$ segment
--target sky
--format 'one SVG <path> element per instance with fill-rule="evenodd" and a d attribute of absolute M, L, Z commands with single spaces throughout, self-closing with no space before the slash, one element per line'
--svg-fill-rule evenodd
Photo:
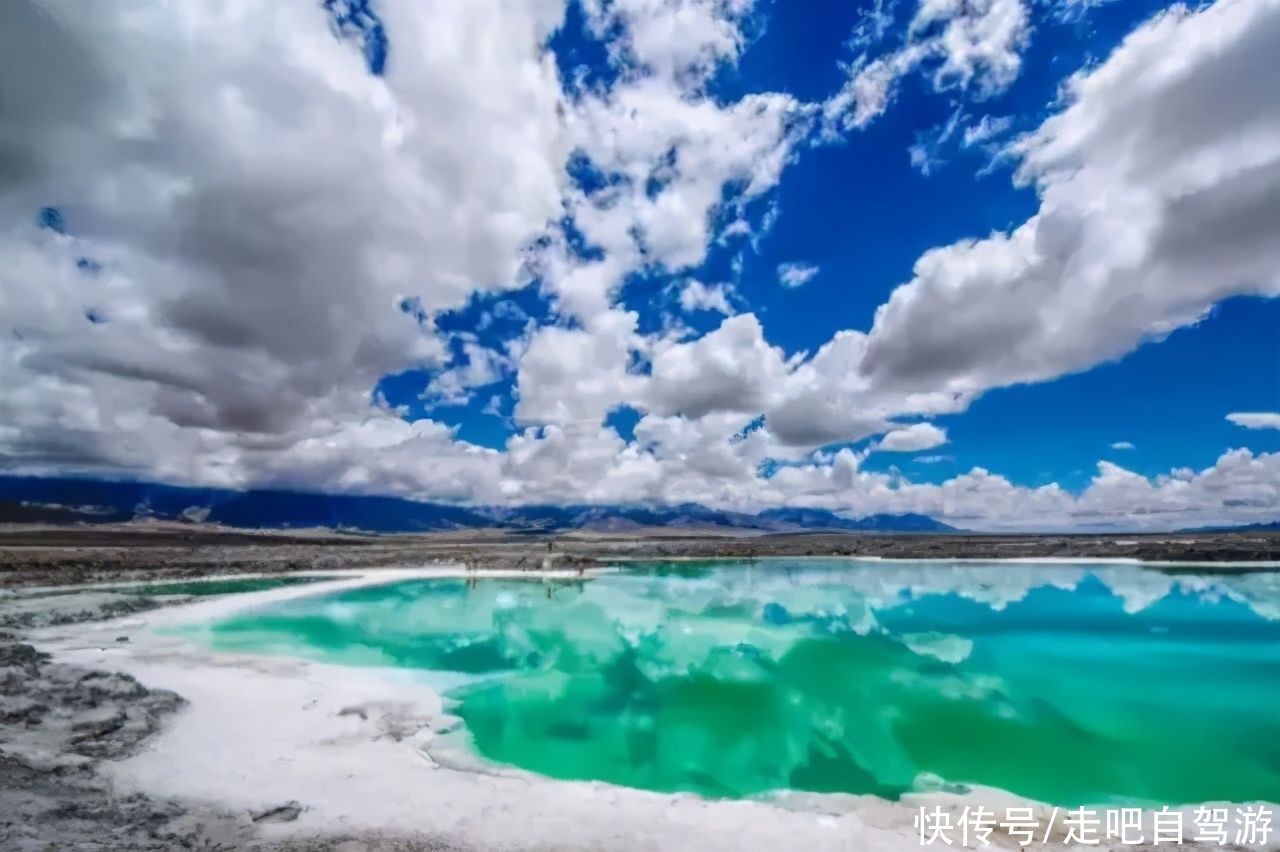
<path fill-rule="evenodd" d="M 848 516 L 916 511 L 970 529 L 1164 529 L 1280 520 L 1280 62 L 1280 0 L 1222 0 L 1194 8 L 1139 0 L 303 0 L 160 4 L 138 0 L 10 0 L 0 44 L 0 472 L 402 496 L 467 504 L 692 502 L 748 512 L 781 505 L 827 508 Z"/>

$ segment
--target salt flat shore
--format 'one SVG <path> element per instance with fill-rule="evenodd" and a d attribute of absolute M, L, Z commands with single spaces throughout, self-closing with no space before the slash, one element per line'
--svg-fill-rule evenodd
<path fill-rule="evenodd" d="M 925 795 L 900 804 L 859 796 L 792 796 L 776 801 L 713 801 L 588 783 L 555 781 L 482 764 L 450 746 L 447 733 L 454 724 L 440 701 L 441 683 L 405 670 L 354 669 L 286 658 L 215 654 L 184 636 L 179 628 L 216 619 L 241 607 L 339 588 L 421 576 L 492 574 L 504 571 L 589 572 L 607 558 L 598 541 L 467 540 L 442 536 L 351 542 L 341 537 L 176 541 L 159 530 L 149 543 L 33 543 L 5 548 L 5 570 L 10 581 L 0 600 L 0 849 L 192 849 L 337 850 L 520 849 L 524 850 L 815 849 L 883 851 L 921 849 L 912 821 L 919 805 L 1028 804 L 999 791 Z M 330 581 L 199 600 L 87 584 L 262 572 L 321 571 Z M 605 541 L 615 556 L 708 557 L 706 542 L 663 539 L 657 542 Z M 1257 553 L 1272 553 L 1277 539 L 1261 535 Z M 1173 547 L 1206 549 L 1208 543 L 1179 540 Z M 996 836 L 996 848 L 1017 849 L 1011 838 Z M 78 586 L 36 589 L 70 577 Z M 1064 848 L 1058 838 L 1030 848 Z M 446 561 L 451 547 L 466 555 L 464 560 Z M 1249 565 L 1221 564 L 1220 570 L 1248 570 Z M 35 555 L 27 564 L 13 554 Z"/>

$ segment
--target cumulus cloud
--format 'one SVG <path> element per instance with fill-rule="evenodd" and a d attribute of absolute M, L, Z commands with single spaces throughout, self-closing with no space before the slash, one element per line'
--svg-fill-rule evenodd
<path fill-rule="evenodd" d="M 915 484 L 894 473 L 863 471 L 855 454 L 845 448 L 827 461 L 782 468 L 773 477 L 764 498 L 830 509 L 856 517 L 875 512 L 920 512 L 970 530 L 1068 530 L 1072 528 L 1158 530 L 1227 523 L 1271 521 L 1280 510 L 1280 454 L 1253 454 L 1241 448 L 1222 454 L 1213 466 L 1197 471 L 1181 468 L 1150 479 L 1108 462 L 1099 462 L 1096 474 L 1082 492 L 1076 495 L 1055 484 L 1033 487 L 1015 485 L 1006 478 L 979 467 L 937 484 Z"/>
<path fill-rule="evenodd" d="M 370 74 L 359 46 L 334 38 L 324 10 L 315 4 L 150 5 L 18 0 L 8 6 L 0 46 L 0 95 L 8 115 L 0 130 L 0 250 L 7 259 L 0 276 L 0 362 L 10 388 L 0 405 L 9 459 L 70 466 L 138 469 L 235 484 L 260 471 L 261 448 L 308 440 L 322 427 L 387 415 L 369 405 L 369 390 L 384 373 L 440 362 L 444 351 L 428 320 L 433 311 L 461 304 L 474 289 L 515 286 L 524 248 L 559 214 L 565 150 L 558 73 L 542 46 L 560 18 L 546 5 L 509 13 L 484 0 L 461 9 L 392 0 L 378 8 L 405 48 L 394 51 L 382 77 Z M 55 205 L 65 233 L 37 226 L 36 210 Z M 464 58 L 471 73 L 455 73 Z"/>
<path fill-rule="evenodd" d="M 1277 246 L 1268 237 L 1278 220 L 1266 202 L 1280 195 L 1256 164 L 1276 157 L 1278 111 L 1257 74 L 1267 64 L 1263 47 L 1280 21 L 1276 3 L 1252 5 L 1230 1 L 1197 13 L 1177 9 L 1140 27 L 1106 62 L 1073 78 L 1064 108 L 1017 142 L 1011 153 L 1021 158 L 1020 179 L 1035 183 L 1042 201 L 1038 215 L 1013 232 L 934 250 L 919 259 L 914 280 L 895 291 L 866 336 L 846 331 L 808 360 L 782 359 L 745 321 L 734 340 L 761 363 L 760 380 L 728 370 L 732 357 L 707 361 L 701 349 L 672 348 L 666 374 L 706 380 L 708 400 L 721 388 L 733 389 L 710 409 L 686 398 L 665 411 L 764 410 L 763 435 L 776 442 L 776 453 L 883 432 L 896 415 L 957 412 L 990 387 L 1054 378 L 1124 354 L 1140 343 L 1195 320 L 1222 298 L 1239 293 L 1276 294 Z M 1125 486 L 1118 468 L 1103 468 L 1089 499 L 1071 508 L 1086 524 L 1105 494 L 1147 494 Z M 1008 508 L 1027 495 L 984 471 L 956 479 L 946 494 L 981 486 L 1013 489 Z M 774 477 L 780 483 L 803 480 L 802 466 L 785 468 Z M 697 352 L 708 366 L 677 365 L 676 359 Z M 1158 482 L 1154 493 L 1166 496 L 1182 486 Z M 1242 150 L 1235 128 L 1249 127 L 1247 152 Z M 1062 491 L 1036 491 L 1031 506 Z M 1215 103 L 1223 91 L 1233 92 L 1232 107 Z M 1186 116 L 1186 127 L 1169 128 L 1174 116 Z M 1221 112 L 1208 128 L 1200 117 Z M 1122 500 L 1112 500 L 1107 511 L 1121 511 Z M 1156 518 L 1152 507 L 1133 509 Z"/>
<path fill-rule="evenodd" d="M 616 86 L 567 99 L 546 42 L 563 17 L 563 3 L 379 4 L 392 47 L 382 76 L 371 75 L 359 45 L 339 40 L 319 4 L 284 4 L 260 15 L 247 4 L 134 8 L 108 1 L 85 11 L 67 2 L 20 0 L 6 15 L 0 85 L 9 118 L 0 129 L 0 203 L 6 223 L 0 309 L 6 328 L 0 346 L 7 391 L 0 403 L 0 440 L 11 469 L 100 470 L 228 485 L 271 484 L 287 473 L 316 487 L 378 487 L 377 463 L 344 451 L 376 437 L 379 457 L 399 456 L 400 466 L 383 488 L 438 496 L 455 494 L 440 466 L 407 465 L 390 436 L 444 464 L 455 458 L 474 475 L 481 454 L 429 420 L 408 424 L 368 395 L 381 375 L 417 366 L 441 367 L 423 393 L 429 402 L 460 402 L 518 365 L 516 417 L 539 425 L 597 420 L 628 391 L 631 362 L 647 344 L 633 336 L 634 316 L 611 308 L 611 293 L 623 277 L 652 262 L 678 269 L 701 260 L 712 215 L 731 183 L 741 200 L 758 196 L 777 182 L 795 135 L 792 98 L 765 94 L 724 105 L 700 94 L 701 81 L 744 43 L 736 27 L 750 3 L 593 3 L 593 22 L 616 33 L 615 52 L 632 66 Z M 453 365 L 431 319 L 479 290 L 522 286 L 536 273 L 579 328 L 545 327 L 513 350 L 468 344 Z M 569 188 L 563 163 L 575 150 L 613 177 L 614 195 L 601 199 Z M 565 250 L 555 226 L 566 210 L 604 258 L 581 261 Z M 499 475 L 491 465 L 466 496 L 481 500 Z M 55 204 L 61 232 L 38 226 L 37 210 Z M 728 291 L 706 288 L 701 303 L 723 310 Z"/>
<path fill-rule="evenodd" d="M 805 504 L 836 509 L 857 516 L 875 511 L 918 512 L 940 518 L 962 528 L 993 530 L 1122 529 L 1164 530 L 1220 523 L 1244 523 L 1273 520 L 1280 511 L 1280 454 L 1253 454 L 1243 448 L 1226 452 L 1211 467 L 1198 471 L 1177 469 L 1150 479 L 1109 462 L 1099 462 L 1097 472 L 1082 493 L 1073 494 L 1055 484 L 1032 488 L 1015 485 L 1005 478 L 979 467 L 938 484 L 909 483 L 894 475 L 859 470 L 849 450 L 830 463 L 786 468 L 773 477 L 782 491 L 806 493 Z"/>
<path fill-rule="evenodd" d="M 918 452 L 946 443 L 945 431 L 919 419 L 962 411 L 986 389 L 1085 369 L 1189 322 L 1228 295 L 1280 293 L 1280 111 L 1270 46 L 1280 40 L 1277 0 L 1225 0 L 1200 11 L 1173 10 L 1141 27 L 1108 59 L 1074 77 L 1057 112 L 1004 150 L 1041 199 L 1039 213 L 1015 230 L 928 251 L 865 331 L 844 329 L 813 351 L 790 353 L 770 342 L 760 316 L 736 313 L 731 286 L 694 279 L 714 239 L 758 238 L 778 215 L 772 193 L 815 120 L 815 109 L 783 93 L 711 94 L 711 80 L 746 49 L 749 0 L 588 0 L 588 25 L 606 41 L 617 79 L 591 87 L 561 80 L 547 42 L 564 17 L 560 0 L 378 3 L 391 43 L 384 76 L 371 74 L 359 45 L 335 37 L 320 4 L 143 5 L 14 0 L 0 32 L 0 252 L 0 450 L 8 470 L 101 472 L 224 486 L 282 485 L 474 502 L 691 501 L 744 509 L 803 503 L 855 515 L 918 510 L 972 529 L 1125 525 L 1151 528 L 1275 519 L 1280 457 L 1232 449 L 1208 469 L 1147 478 L 1105 461 L 1085 491 L 1022 487 L 980 467 L 936 485 L 862 469 L 863 453 L 821 448 L 878 437 L 875 450 Z M 848 84 L 821 108 L 824 128 L 856 128 L 887 109 L 904 74 L 925 73 L 935 88 L 981 99 L 1016 78 L 1029 24 L 1020 0 L 924 0 L 897 48 L 854 63 Z M 385 373 L 431 366 L 427 403 L 462 402 L 498 380 L 514 381 L 514 399 L 490 398 L 485 411 L 508 412 L 519 430 L 501 450 L 470 445 L 444 424 L 391 409 L 370 393 Z M 474 294 L 534 284 L 540 285 L 554 312 L 510 341 L 448 338 L 433 319 Z M 726 315 L 712 332 L 650 331 L 618 301 L 621 287 L 645 275 L 680 280 L 679 306 Z M 964 132 L 965 144 L 993 145 L 1009 126 L 986 118 Z M 622 404 L 640 413 L 631 442 L 603 421 Z M 818 267 L 784 263 L 777 275 L 789 287 L 809 281 Z M 886 34 L 877 22 L 861 44 L 868 49 Z"/>
<path fill-rule="evenodd" d="M 1140 27 L 1101 65 L 1071 79 L 1067 106 L 1014 144 L 1019 179 L 1035 185 L 1042 199 L 1038 213 L 1013 231 L 931 250 L 917 261 L 914 278 L 878 309 L 861 370 L 874 386 L 942 390 L 968 396 L 996 386 L 1049 379 L 1124 355 L 1138 345 L 1198 319 L 1215 303 L 1232 295 L 1280 295 L 1280 244 L 1272 237 L 1280 223 L 1280 113 L 1273 96 L 1280 79 L 1269 53 L 1280 34 L 1280 3 L 1225 0 L 1198 13 L 1176 8 Z"/>
<path fill-rule="evenodd" d="M 771 393 L 784 381 L 789 369 L 781 350 L 766 343 L 758 320 L 752 313 L 725 318 L 718 329 L 690 342 L 665 346 L 653 355 L 651 374 L 646 384 L 644 402 L 649 410 L 659 414 L 677 414 L 696 419 L 713 412 L 734 412 L 753 416 L 767 407 Z"/>
<path fill-rule="evenodd" d="M 935 448 L 946 443 L 947 439 L 946 432 L 933 424 L 922 422 L 890 431 L 876 443 L 875 449 L 882 451 L 905 452 L 916 452 Z"/>
<path fill-rule="evenodd" d="M 1228 414 L 1226 419 L 1236 425 L 1251 429 L 1280 429 L 1280 413 L 1272 412 L 1240 412 Z"/>
<path fill-rule="evenodd" d="M 775 94 L 750 95 L 726 107 L 650 77 L 624 83 L 603 97 L 587 96 L 573 110 L 569 130 L 578 150 L 611 181 L 608 185 L 572 201 L 575 222 L 590 243 L 636 264 L 644 262 L 640 255 L 673 271 L 701 263 L 710 241 L 711 213 L 721 203 L 726 185 L 740 184 L 742 201 L 759 196 L 777 183 L 800 131 L 801 106 L 791 97 Z"/>
<path fill-rule="evenodd" d="M 467 342 L 462 345 L 464 362 L 441 372 L 432 379 L 422 396 L 433 403 L 451 405 L 464 404 L 472 398 L 474 388 L 492 384 L 498 381 L 511 371 L 513 360 L 508 354 Z"/>
<path fill-rule="evenodd" d="M 630 372 L 631 352 L 636 345 L 635 328 L 638 317 L 634 313 L 615 310 L 599 316 L 591 328 L 542 327 L 533 336 L 520 362 L 516 389 L 518 400 L 515 410 L 517 420 L 528 423 L 566 425 L 599 425 L 608 411 L 635 396 L 641 388 L 641 378 Z"/>
<path fill-rule="evenodd" d="M 1131 442 L 1127 441 L 1118 441 L 1112 443 L 1109 445 L 1111 449 L 1124 451 L 1135 449 L 1135 445 Z"/>
<path fill-rule="evenodd" d="M 796 288 L 805 284 L 820 272 L 820 268 L 816 265 L 797 262 L 787 262 L 780 264 L 777 268 L 777 272 L 780 283 L 786 288 Z"/>

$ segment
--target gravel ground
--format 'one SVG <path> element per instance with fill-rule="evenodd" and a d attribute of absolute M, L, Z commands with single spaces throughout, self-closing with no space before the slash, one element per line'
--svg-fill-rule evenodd
<path fill-rule="evenodd" d="M 244 573 L 421 565 L 442 560 L 477 567 L 533 570 L 600 565 L 619 559 L 652 559 L 796 556 L 857 556 L 893 559 L 950 558 L 986 559 L 1086 557 L 1210 563 L 1280 561 L 1280 532 L 1135 535 L 898 535 L 831 533 L 732 535 L 656 530 L 603 533 L 578 532 L 555 536 L 476 531 L 394 536 L 341 535 L 322 531 L 295 533 L 250 533 L 174 524 L 148 525 L 0 529 L 0 588 L 39 585 L 62 585 Z M 1247 566 L 1223 565 L 1220 570 L 1249 570 Z"/>

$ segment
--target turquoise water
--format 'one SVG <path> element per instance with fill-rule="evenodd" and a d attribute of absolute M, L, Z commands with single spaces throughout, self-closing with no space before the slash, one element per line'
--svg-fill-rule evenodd
<path fill-rule="evenodd" d="M 562 778 L 600 780 L 648 789 L 738 798 L 782 789 L 876 794 L 888 798 L 936 785 L 988 785 L 1054 804 L 1181 804 L 1206 801 L 1280 801 L 1280 574 L 1172 577 L 1131 566 L 893 564 L 827 560 L 649 565 L 578 582 L 527 580 L 419 580 L 317 595 L 252 609 L 212 626 L 207 638 L 218 649 L 298 655 L 350 665 L 384 665 L 469 675 L 447 694 L 474 750 L 491 760 Z"/>

